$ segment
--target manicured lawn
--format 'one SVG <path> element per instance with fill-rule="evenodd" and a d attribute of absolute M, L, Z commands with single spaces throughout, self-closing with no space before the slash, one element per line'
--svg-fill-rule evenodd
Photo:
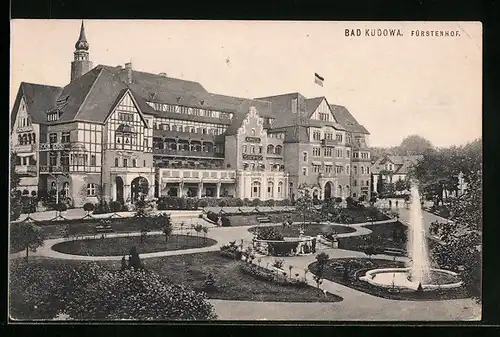
<path fill-rule="evenodd" d="M 318 224 L 312 223 L 314 224 L 306 225 L 305 228 L 304 235 L 311 236 L 316 236 L 319 234 L 323 234 L 325 235 L 329 233 L 335 232 L 336 234 L 351 233 L 356 231 L 354 228 L 345 226 L 333 225 L 324 225 Z M 299 237 L 301 225 L 295 225 L 284 227 L 281 225 L 277 226 L 273 226 L 259 225 L 261 226 L 254 227 L 247 229 L 252 233 L 257 233 L 259 229 L 273 227 L 282 233 L 284 237 Z"/>
<path fill-rule="evenodd" d="M 281 223 L 288 220 L 291 217 L 292 222 L 301 222 L 305 219 L 295 213 L 291 212 L 287 212 L 285 213 L 275 213 L 260 215 L 255 214 L 247 215 L 230 215 L 228 216 L 231 222 L 231 226 L 256 226 L 260 224 L 257 220 L 257 217 L 268 216 L 271 220 L 272 223 Z M 345 214 L 349 216 L 350 220 L 348 224 L 352 224 L 369 222 L 371 216 L 373 216 L 368 208 L 364 208 L 350 209 L 346 208 L 342 210 Z M 384 214 L 378 211 L 374 217 L 373 221 L 387 220 L 390 218 Z"/>
<path fill-rule="evenodd" d="M 406 240 L 401 239 L 401 235 L 407 236 L 407 227 L 399 222 L 395 222 L 389 223 L 362 226 L 373 231 L 367 235 L 339 238 L 339 248 L 342 249 L 358 251 L 363 251 L 363 247 L 367 245 L 372 245 L 384 248 L 393 248 L 406 250 Z M 396 233 L 396 238 L 393 237 L 395 229 Z"/>
<path fill-rule="evenodd" d="M 400 300 L 411 300 L 415 301 L 424 300 L 441 300 L 463 298 L 467 297 L 465 290 L 461 288 L 443 291 L 425 291 L 421 294 L 414 291 L 408 291 L 397 293 L 392 293 L 387 289 L 374 286 L 366 282 L 358 280 L 358 278 L 365 275 L 366 271 L 378 268 L 405 267 L 404 263 L 400 261 L 384 260 L 381 259 L 345 258 L 339 259 L 330 259 L 326 269 L 324 278 L 329 280 L 372 295 L 389 299 Z M 335 270 L 335 267 L 342 267 L 349 261 L 349 267 L 348 280 L 344 279 L 343 269 Z M 309 270 L 314 274 L 316 267 L 316 262 L 309 264 Z"/>
<path fill-rule="evenodd" d="M 295 302 L 333 302 L 342 301 L 340 297 L 330 294 L 326 298 L 323 291 L 310 286 L 300 288 L 289 286 L 280 286 L 273 283 L 261 280 L 241 272 L 239 265 L 244 262 L 221 257 L 219 251 L 148 259 L 143 260 L 146 268 L 154 270 L 174 284 L 189 284 L 195 289 L 202 291 L 204 282 L 209 274 L 213 274 L 218 290 L 207 294 L 208 298 L 229 300 L 252 301 Z M 119 268 L 119 261 L 115 261 L 113 268 Z"/>
<path fill-rule="evenodd" d="M 51 249 L 62 253 L 79 255 L 102 256 L 119 256 L 128 254 L 131 247 L 135 246 L 139 254 L 163 251 L 168 251 L 184 249 L 197 248 L 211 246 L 217 243 L 215 240 L 201 236 L 197 237 L 192 235 L 171 235 L 166 243 L 164 235 L 148 235 L 142 244 L 140 240 L 140 236 L 118 237 L 99 239 L 72 240 L 56 244 Z"/>

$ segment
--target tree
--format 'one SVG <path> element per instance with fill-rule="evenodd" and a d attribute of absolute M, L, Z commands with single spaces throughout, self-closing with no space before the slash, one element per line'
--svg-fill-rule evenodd
<path fill-rule="evenodd" d="M 366 245 L 368 246 L 364 247 L 364 252 L 371 260 L 371 256 L 375 254 L 376 252 L 375 247 L 372 245 Z"/>
<path fill-rule="evenodd" d="M 410 189 L 410 184 L 409 180 L 397 180 L 394 185 L 394 188 L 395 190 L 400 192 L 405 191 Z"/>
<path fill-rule="evenodd" d="M 45 235 L 41 227 L 37 226 L 30 222 L 22 222 L 18 223 L 12 223 L 10 226 L 10 239 L 11 247 L 17 251 L 18 250 L 22 249 L 26 251 L 26 257 L 28 259 L 29 251 L 36 252 L 37 248 L 43 246 L 45 238 Z"/>
<path fill-rule="evenodd" d="M 21 193 L 18 189 L 20 178 L 15 169 L 16 165 L 16 157 L 17 157 L 16 153 L 11 153 L 10 162 L 10 221 L 14 221 L 20 218 L 22 210 Z"/>
<path fill-rule="evenodd" d="M 328 263 L 329 257 L 327 253 L 321 252 L 323 253 L 319 253 L 316 257 L 316 269 L 315 276 L 314 278 L 317 284 L 318 289 L 319 285 L 323 282 L 321 280 L 323 279 L 325 270 Z"/>
<path fill-rule="evenodd" d="M 203 226 L 200 224 L 196 224 L 198 225 L 194 226 L 194 230 L 196 231 L 197 235 L 197 244 L 199 241 L 199 233 L 201 233 L 203 229 Z"/>
<path fill-rule="evenodd" d="M 418 135 L 411 135 L 404 138 L 398 148 L 399 155 L 419 155 L 423 154 L 426 150 L 435 148 L 430 141 Z"/>
<path fill-rule="evenodd" d="M 90 212 L 91 212 L 95 209 L 95 205 L 92 203 L 88 202 L 89 203 L 85 203 L 83 206 L 84 211 L 86 211 L 87 212 L 86 217 L 91 217 Z"/>
<path fill-rule="evenodd" d="M 203 226 L 202 231 L 203 229 L 204 237 L 204 244 L 206 244 L 206 237 L 209 230 L 210 229 L 206 226 Z"/>
<path fill-rule="evenodd" d="M 303 221 L 304 226 L 305 225 L 307 220 L 311 219 L 315 212 L 315 208 L 313 202 L 313 200 L 308 190 L 302 189 L 304 190 L 299 190 L 300 197 L 296 200 L 295 209 L 295 211 L 298 215 Z"/>
<path fill-rule="evenodd" d="M 482 210 L 482 172 L 480 171 L 469 175 L 469 184 L 465 194 L 459 198 L 453 199 L 449 206 L 451 217 L 453 225 L 445 225 L 449 229 L 442 232 L 441 242 L 432 248 L 432 254 L 435 260 L 441 268 L 449 269 L 459 273 L 469 294 L 477 300 L 481 301 L 481 270 L 482 221 L 483 217 Z"/>

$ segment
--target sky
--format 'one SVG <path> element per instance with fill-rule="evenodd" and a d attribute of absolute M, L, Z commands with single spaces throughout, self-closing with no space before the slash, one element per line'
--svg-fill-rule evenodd
<path fill-rule="evenodd" d="M 298 91 L 307 97 L 325 96 L 329 103 L 346 106 L 359 122 L 370 131 L 370 146 L 396 146 L 406 135 L 417 134 L 429 139 L 435 146 L 461 145 L 480 137 L 482 133 L 482 25 L 476 22 L 348 22 L 207 21 L 85 20 L 86 37 L 90 45 L 90 58 L 95 66 L 101 64 L 114 66 L 132 62 L 134 69 L 154 73 L 164 72 L 170 77 L 200 82 L 209 92 L 239 97 L 254 98 Z M 79 34 L 81 20 L 11 20 L 11 81 L 10 102 L 11 110 L 21 81 L 27 82 L 63 86 L 69 82 L 74 46 Z M 403 36 L 365 36 L 365 29 L 399 29 Z M 416 36 L 416 31 L 437 31 L 458 31 L 459 36 L 438 37 Z M 345 36 L 345 29 L 361 29 L 361 36 Z M 324 77 L 324 87 L 314 84 L 314 72 Z"/>

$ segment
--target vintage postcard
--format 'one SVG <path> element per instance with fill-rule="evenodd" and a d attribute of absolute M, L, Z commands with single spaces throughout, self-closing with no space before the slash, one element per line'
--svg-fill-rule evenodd
<path fill-rule="evenodd" d="M 9 315 L 11 322 L 42 320 L 150 320 L 397 321 L 476 321 L 481 319 L 482 203 L 482 27 L 480 22 L 385 22 L 12 20 L 10 102 Z"/>

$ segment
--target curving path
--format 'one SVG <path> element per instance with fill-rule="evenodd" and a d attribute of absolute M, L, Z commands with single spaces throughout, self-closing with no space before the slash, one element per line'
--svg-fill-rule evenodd
<path fill-rule="evenodd" d="M 431 321 L 468 320 L 481 320 L 481 308 L 470 299 L 439 301 L 403 301 L 386 299 L 367 294 L 328 280 L 323 280 L 321 288 L 328 292 L 343 297 L 343 301 L 335 303 L 301 303 L 210 300 L 221 320 L 330 320 L 409 321 L 427 320 Z M 217 241 L 216 245 L 201 248 L 140 254 L 141 259 L 216 251 L 223 245 L 236 240 L 238 244 L 242 238 L 245 245 L 249 244 L 254 236 L 247 230 L 254 226 L 242 227 L 216 227 L 210 229 L 207 236 Z M 50 239 L 32 255 L 71 260 L 120 260 L 122 256 L 80 256 L 61 253 L 53 251 L 51 246 L 68 239 Z M 309 264 L 315 261 L 315 254 L 285 258 L 284 269 L 288 271 L 288 266 L 292 266 L 292 273 L 303 275 Z M 332 258 L 353 257 L 367 257 L 361 252 L 329 248 L 321 250 Z M 357 232 L 339 234 L 340 237 L 368 234 L 372 231 L 361 226 L 372 223 L 350 225 Z M 131 236 L 138 236 L 140 233 L 120 233 L 116 234 L 108 234 L 107 237 Z M 265 256 L 261 258 L 261 265 L 271 264 L 276 258 Z M 311 273 L 306 273 L 306 280 L 311 286 L 316 286 Z M 23 256 L 24 252 L 11 254 L 11 258 Z M 393 259 L 392 256 L 377 255 L 377 258 Z M 180 234 L 180 230 L 175 230 L 173 234 Z M 400 214 L 403 221 L 406 214 Z M 161 234 L 161 232 L 153 232 L 150 234 Z M 382 222 L 391 222 L 395 220 L 388 220 Z M 270 225 L 282 225 L 280 224 L 266 224 Z M 405 258 L 397 258 L 401 261 Z"/>

